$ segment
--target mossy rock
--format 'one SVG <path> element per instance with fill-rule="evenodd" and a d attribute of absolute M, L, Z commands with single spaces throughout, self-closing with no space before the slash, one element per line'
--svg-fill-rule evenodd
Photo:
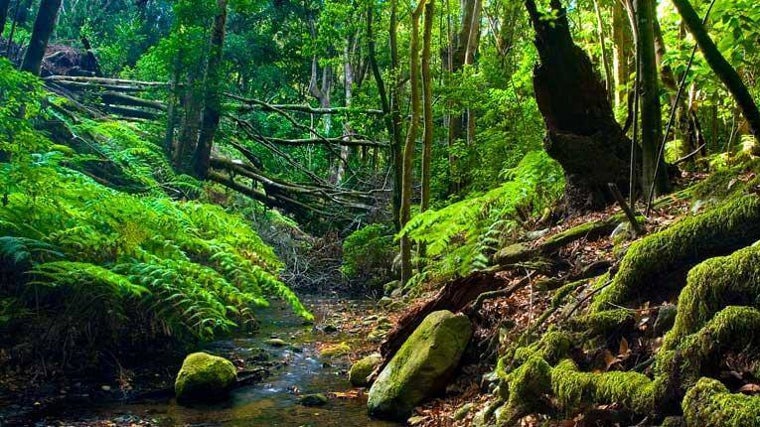
<path fill-rule="evenodd" d="M 189 354 L 185 359 L 175 381 L 175 391 L 178 402 L 182 403 L 193 402 L 210 402 L 223 400 L 237 380 L 237 373 L 235 367 L 229 360 L 201 352 Z"/>
<path fill-rule="evenodd" d="M 760 426 L 760 397 L 732 393 L 719 381 L 709 378 L 701 378 L 687 393 L 682 403 L 682 407 L 687 426 L 738 427 L 753 427 Z"/>
<path fill-rule="evenodd" d="M 708 258 L 725 255 L 752 243 L 760 238 L 760 198 L 754 195 L 748 195 L 734 198 L 718 207 L 696 216 L 685 219 L 663 231 L 649 236 L 632 244 L 621 262 L 619 271 L 615 276 L 611 285 L 603 290 L 592 302 L 592 311 L 608 310 L 613 306 L 629 306 L 652 297 L 654 293 L 661 293 L 665 284 L 663 280 L 666 276 L 683 272 L 684 277 L 689 268 Z M 678 286 L 683 283 L 682 278 L 678 277 L 671 281 Z"/>
<path fill-rule="evenodd" d="M 312 407 L 319 406 L 323 406 L 327 404 L 329 400 L 324 394 L 319 393 L 315 394 L 310 394 L 304 395 L 299 398 L 299 403 L 303 406 Z"/>
<path fill-rule="evenodd" d="M 455 315 L 449 311 L 443 310 L 429 314 L 402 346 L 378 377 L 369 392 L 368 407 L 370 414 L 377 417 L 405 421 L 414 408 L 426 398 L 443 390 L 457 366 L 471 336 L 472 330 L 469 320 L 464 314 Z"/>
<path fill-rule="evenodd" d="M 323 357 L 330 358 L 343 356 L 351 353 L 352 351 L 351 347 L 345 342 L 340 342 L 342 343 L 328 345 L 320 350 L 320 355 Z"/>
<path fill-rule="evenodd" d="M 355 387 L 365 387 L 369 385 L 367 378 L 382 362 L 382 357 L 379 353 L 375 353 L 361 359 L 353 364 L 349 372 L 349 382 Z"/>

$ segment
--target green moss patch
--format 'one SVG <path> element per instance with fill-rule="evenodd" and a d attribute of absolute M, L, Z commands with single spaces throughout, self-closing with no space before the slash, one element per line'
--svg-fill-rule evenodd
<path fill-rule="evenodd" d="M 760 397 L 731 393 L 723 384 L 716 380 L 708 378 L 702 378 L 687 393 L 682 403 L 682 408 L 688 426 L 739 427 L 747 427 L 760 426 Z"/>
<path fill-rule="evenodd" d="M 754 195 L 735 198 L 714 209 L 694 217 L 688 218 L 661 232 L 654 234 L 632 244 L 621 263 L 620 268 L 611 285 L 602 291 L 592 303 L 592 309 L 596 311 L 605 310 L 613 305 L 630 305 L 650 296 L 656 291 L 661 291 L 664 284 L 664 277 L 687 269 L 705 259 L 726 254 L 752 243 L 760 237 L 760 199 Z"/>

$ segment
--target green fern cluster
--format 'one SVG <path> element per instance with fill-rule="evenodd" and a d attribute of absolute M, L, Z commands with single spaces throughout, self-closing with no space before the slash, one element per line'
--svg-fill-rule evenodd
<path fill-rule="evenodd" d="M 228 212 L 218 205 L 170 199 L 184 178 L 175 174 L 159 147 L 133 125 L 109 121 L 66 123 L 74 137 L 69 147 L 54 144 L 47 136 L 25 125 L 29 120 L 14 125 L 1 109 L 0 121 L 5 127 L 1 146 L 13 154 L 10 162 L 0 163 L 0 237 L 0 320 L 9 320 L 10 307 L 33 307 L 35 315 L 56 319 L 83 336 L 94 328 L 109 334 L 134 333 L 187 336 L 206 339 L 253 322 L 255 308 L 266 306 L 272 296 L 288 302 L 298 314 L 309 320 L 313 317 L 277 276 L 283 264 L 242 217 Z M 37 85 L 33 79 L 11 70 L 0 60 L 0 96 L 13 103 L 30 93 L 17 89 L 23 84 Z M 143 192 L 124 192 L 103 184 L 103 179 L 84 166 L 93 161 L 107 163 Z M 83 145 L 90 147 L 85 155 L 78 149 Z M 187 180 L 191 187 L 198 184 Z"/>
<path fill-rule="evenodd" d="M 564 178 L 560 166 L 541 150 L 528 153 L 515 168 L 507 171 L 501 178 L 507 180 L 504 184 L 484 194 L 472 196 L 438 210 L 430 210 L 412 218 L 399 234 L 406 234 L 414 243 L 426 245 L 427 255 L 432 261 L 427 267 L 427 275 L 448 277 L 455 274 L 464 274 L 487 266 L 489 255 L 506 242 L 521 225 L 524 218 L 542 211 L 559 198 L 564 188 Z"/>

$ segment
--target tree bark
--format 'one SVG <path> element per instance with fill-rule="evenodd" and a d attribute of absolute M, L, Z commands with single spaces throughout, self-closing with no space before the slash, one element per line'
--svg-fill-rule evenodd
<path fill-rule="evenodd" d="M 400 74 L 397 33 L 398 29 L 398 0 L 391 0 L 391 6 L 389 36 L 389 44 L 391 60 L 391 73 L 392 79 L 389 103 L 390 113 L 390 118 L 393 128 L 392 154 L 393 158 L 393 174 L 394 184 L 392 196 L 392 203 L 394 210 L 394 222 L 399 232 L 403 226 L 401 218 L 403 176 L 403 151 L 402 122 L 400 106 Z"/>
<path fill-rule="evenodd" d="M 39 75 L 43 58 L 51 36 L 55 28 L 57 17 L 61 4 L 61 0 L 42 0 L 39 9 L 34 25 L 33 30 L 29 44 L 21 66 L 21 70 L 26 71 L 35 75 Z"/>
<path fill-rule="evenodd" d="M 659 173 L 655 176 L 659 154 L 659 150 L 662 139 L 662 128 L 661 107 L 659 95 L 658 71 L 655 48 L 655 32 L 654 21 L 656 17 L 653 0 L 636 0 L 635 5 L 637 20 L 641 66 L 641 80 L 642 84 L 641 99 L 641 114 L 642 186 L 647 196 L 652 188 L 655 195 L 667 193 L 668 179 L 663 159 L 660 159 Z"/>
<path fill-rule="evenodd" d="M 424 12 L 424 24 L 422 58 L 422 78 L 424 125 L 423 142 L 422 165 L 422 186 L 420 211 L 424 212 L 429 208 L 431 187 L 432 148 L 434 135 L 433 120 L 433 103 L 431 61 L 432 32 L 435 4 L 435 0 L 427 0 Z"/>
<path fill-rule="evenodd" d="M 414 153 L 418 130 L 421 106 L 420 97 L 419 30 L 419 20 L 426 0 L 419 0 L 419 3 L 413 12 L 411 17 L 412 25 L 410 39 L 410 75 L 411 97 L 411 117 L 406 138 L 403 155 L 402 196 L 401 202 L 400 219 L 402 227 L 411 219 L 411 207 Z M 402 235 L 400 240 L 401 262 L 401 276 L 400 281 L 403 287 L 412 276 L 411 251 L 411 241 L 408 236 Z"/>
<path fill-rule="evenodd" d="M 227 0 L 217 0 L 217 13 L 215 17 L 210 40 L 210 50 L 208 58 L 204 90 L 204 101 L 205 105 L 197 144 L 193 158 L 193 167 L 195 175 L 201 179 L 205 179 L 208 174 L 211 151 L 214 137 L 219 125 L 221 113 L 221 102 L 222 68 L 223 52 L 227 14 Z"/>
<path fill-rule="evenodd" d="M 673 0 L 689 31 L 694 37 L 707 62 L 731 94 L 749 125 L 750 131 L 756 140 L 753 148 L 754 153 L 760 151 L 760 112 L 754 100 L 737 72 L 720 52 L 708 33 L 692 6 L 688 0 Z"/>
<path fill-rule="evenodd" d="M 597 34 L 600 44 L 602 64 L 604 72 L 605 85 L 611 103 L 613 101 L 615 89 L 615 82 L 613 77 L 612 68 L 608 55 L 604 25 L 600 6 L 598 0 L 593 0 L 593 4 L 597 21 Z"/>
<path fill-rule="evenodd" d="M 599 80 L 588 56 L 583 50 L 573 43 L 565 10 L 559 0 L 551 0 L 551 6 L 556 19 L 545 19 L 545 15 L 539 12 L 534 0 L 525 0 L 536 35 L 534 42 L 541 62 L 534 70 L 534 87 L 537 104 L 544 118 L 547 129 L 544 147 L 548 154 L 562 165 L 566 179 L 566 203 L 571 213 L 602 209 L 615 201 L 608 190 L 608 183 L 613 182 L 620 188 L 627 189 L 630 166 L 630 142 L 615 119 L 605 88 Z"/>
<path fill-rule="evenodd" d="M 614 42 L 613 69 L 615 85 L 614 104 L 617 109 L 626 104 L 626 100 L 632 66 L 631 59 L 633 56 L 633 38 L 629 24 L 627 14 L 621 1 L 615 1 L 613 8 L 613 38 Z"/>

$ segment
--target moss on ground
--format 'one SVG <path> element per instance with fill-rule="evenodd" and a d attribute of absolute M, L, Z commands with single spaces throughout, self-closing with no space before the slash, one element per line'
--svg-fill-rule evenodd
<path fill-rule="evenodd" d="M 760 294 L 760 246 L 751 246 L 738 251 L 729 256 L 712 258 L 694 267 L 688 274 L 687 285 L 680 294 L 678 302 L 679 307 L 674 326 L 666 337 L 666 347 L 670 347 L 687 335 L 695 332 L 704 325 L 719 311 L 728 305 L 756 306 L 760 305 L 758 298 Z"/>
<path fill-rule="evenodd" d="M 697 332 L 682 339 L 676 348 L 663 348 L 657 356 L 657 371 L 668 384 L 670 390 L 676 389 L 687 390 L 695 384 L 698 379 L 709 371 L 717 368 L 726 352 L 731 351 L 743 353 L 749 356 L 757 356 L 760 352 L 760 311 L 749 307 L 729 306 L 719 312 Z"/>
<path fill-rule="evenodd" d="M 754 195 L 736 197 L 718 207 L 699 215 L 685 219 L 665 230 L 647 237 L 632 244 L 622 261 L 619 270 L 610 286 L 601 291 L 592 304 L 592 310 L 599 311 L 608 309 L 614 305 L 629 305 L 649 296 L 656 290 L 660 290 L 663 285 L 663 276 L 687 269 L 705 259 L 726 254 L 752 243 L 760 237 L 760 198 Z"/>
<path fill-rule="evenodd" d="M 694 387 L 689 390 L 682 403 L 682 409 L 688 426 L 740 427 L 747 427 L 760 426 L 760 397 L 732 393 L 719 381 L 709 378 L 701 378 Z"/>
<path fill-rule="evenodd" d="M 609 372 L 599 373 L 579 372 L 573 360 L 565 359 L 552 370 L 551 379 L 552 389 L 562 409 L 573 411 L 584 406 L 618 403 L 635 412 L 644 414 L 651 413 L 655 407 L 655 383 L 645 375 L 635 372 Z"/>

